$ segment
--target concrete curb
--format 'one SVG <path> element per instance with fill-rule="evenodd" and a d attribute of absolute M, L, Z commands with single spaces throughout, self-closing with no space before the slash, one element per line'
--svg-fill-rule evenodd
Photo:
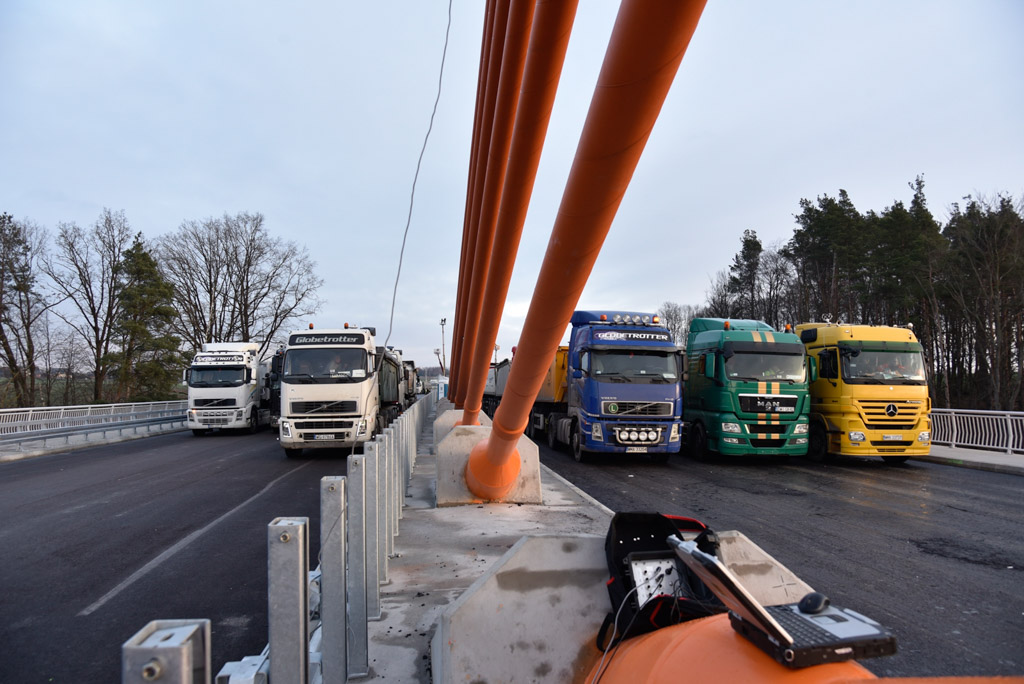
<path fill-rule="evenodd" d="M 144 433 L 136 433 L 109 438 L 93 440 L 86 440 L 49 447 L 40 447 L 4 453 L 0 451 L 0 463 L 17 461 L 47 455 L 64 453 L 81 449 L 101 446 L 151 437 L 176 432 L 185 431 L 189 428 L 183 426 L 151 431 Z"/>
<path fill-rule="evenodd" d="M 987 461 L 982 461 L 952 457 L 947 457 L 929 454 L 928 456 L 919 456 L 911 457 L 915 460 L 924 461 L 944 465 L 974 469 L 1004 474 L 1019 475 L 1024 475 L 1024 466 L 1018 466 Z"/>

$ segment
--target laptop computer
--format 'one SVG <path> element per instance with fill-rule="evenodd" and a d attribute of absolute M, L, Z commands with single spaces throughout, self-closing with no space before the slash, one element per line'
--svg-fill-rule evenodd
<path fill-rule="evenodd" d="M 798 668 L 832 662 L 888 655 L 896 652 L 896 638 L 890 631 L 873 620 L 851 610 L 827 604 L 817 612 L 802 612 L 796 604 L 763 607 L 746 589 L 738 579 L 719 559 L 700 550 L 696 544 L 670 536 L 668 542 L 682 562 L 696 574 L 729 609 L 730 622 L 735 630 L 782 664 L 792 668 Z"/>

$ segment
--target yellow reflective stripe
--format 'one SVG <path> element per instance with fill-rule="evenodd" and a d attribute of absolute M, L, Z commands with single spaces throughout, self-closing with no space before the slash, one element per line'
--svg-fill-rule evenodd
<path fill-rule="evenodd" d="M 761 336 L 759 332 L 753 331 L 751 332 L 752 338 L 753 342 L 761 342 Z"/>
<path fill-rule="evenodd" d="M 766 341 L 770 343 L 774 343 L 774 337 L 773 333 L 769 332 L 764 333 Z"/>

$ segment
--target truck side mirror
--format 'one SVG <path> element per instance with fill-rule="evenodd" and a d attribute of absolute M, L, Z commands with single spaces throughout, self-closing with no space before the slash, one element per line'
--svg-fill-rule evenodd
<path fill-rule="evenodd" d="M 811 356 L 807 357 L 809 378 L 809 382 L 814 382 L 818 380 L 818 374 L 817 359 Z"/>
<path fill-rule="evenodd" d="M 583 377 L 583 372 L 582 370 L 577 368 L 573 370 L 572 375 L 573 379 L 579 379 Z"/>
<path fill-rule="evenodd" d="M 189 381 L 191 373 L 191 368 L 185 368 L 182 373 L 182 385 L 187 385 Z"/>
<path fill-rule="evenodd" d="M 705 377 L 711 379 L 715 379 L 715 354 L 710 353 L 705 356 L 705 368 L 704 373 Z"/>

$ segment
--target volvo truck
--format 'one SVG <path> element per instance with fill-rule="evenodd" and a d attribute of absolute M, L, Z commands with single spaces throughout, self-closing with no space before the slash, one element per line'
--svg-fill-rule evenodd
<path fill-rule="evenodd" d="M 930 399 L 921 345 L 911 328 L 821 322 L 800 324 L 796 328 L 809 356 L 817 360 L 818 377 L 810 386 L 810 457 L 819 460 L 838 455 L 877 456 L 890 463 L 903 463 L 910 457 L 928 455 L 931 444 Z"/>
<path fill-rule="evenodd" d="M 664 461 L 679 451 L 681 440 L 681 390 L 679 380 L 679 352 L 669 330 L 661 325 L 658 315 L 648 313 L 580 310 L 573 313 L 570 322 L 569 344 L 559 348 L 531 412 L 526 435 L 536 439 L 545 436 L 549 445 L 567 444 L 576 460 L 583 463 L 593 454 L 631 453 L 646 454 L 654 461 Z M 503 374 L 500 366 L 495 368 L 495 391 L 503 389 Z"/>
<path fill-rule="evenodd" d="M 204 343 L 201 351 L 196 354 L 184 377 L 188 388 L 187 427 L 198 437 L 214 429 L 242 429 L 254 432 L 261 426 L 269 424 L 271 419 L 270 405 L 265 382 L 270 364 L 261 362 L 259 355 L 260 344 L 253 342 Z"/>
<path fill-rule="evenodd" d="M 278 424 L 280 444 L 288 457 L 296 456 L 307 448 L 354 448 L 371 439 L 399 415 L 406 405 L 404 367 L 399 356 L 391 350 L 375 346 L 375 329 L 371 327 L 349 327 L 341 329 L 291 331 L 280 362 L 280 413 Z"/>
<path fill-rule="evenodd" d="M 814 364 L 807 362 L 804 346 L 798 336 L 790 331 L 779 332 L 763 321 L 714 318 L 695 318 L 689 324 L 686 349 L 687 369 L 684 375 L 684 403 L 683 418 L 687 426 L 687 447 L 693 457 L 704 458 L 717 454 L 722 456 L 765 455 L 783 458 L 807 453 L 809 440 L 809 408 L 808 381 L 814 372 Z"/>

